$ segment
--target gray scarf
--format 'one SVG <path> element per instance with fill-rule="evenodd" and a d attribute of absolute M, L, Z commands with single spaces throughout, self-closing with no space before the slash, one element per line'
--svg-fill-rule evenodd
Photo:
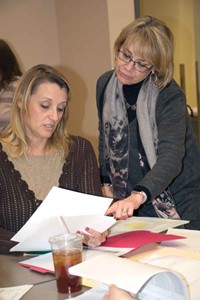
<path fill-rule="evenodd" d="M 103 124 L 105 140 L 104 157 L 111 181 L 113 185 L 114 198 L 121 199 L 125 197 L 128 177 L 129 149 L 129 127 L 127 113 L 122 89 L 122 85 L 117 79 L 114 72 L 106 88 L 103 110 Z M 157 129 L 155 119 L 155 107 L 159 90 L 149 77 L 144 82 L 140 90 L 137 101 L 137 108 L 136 112 L 139 126 L 139 131 L 141 139 L 150 167 L 152 168 L 155 163 L 157 158 L 156 154 L 157 146 Z"/>
<path fill-rule="evenodd" d="M 106 164 L 106 168 L 109 174 L 110 179 L 113 185 L 113 195 L 114 199 L 122 199 L 126 197 L 126 192 L 128 176 L 129 154 L 129 128 L 127 112 L 124 100 L 122 85 L 117 79 L 114 72 L 106 88 L 103 109 L 103 124 L 105 140 L 104 151 L 104 159 Z M 159 92 L 159 89 L 152 80 L 150 75 L 143 83 L 138 96 L 136 112 L 139 129 L 140 138 L 151 170 L 157 161 L 157 155 L 158 135 L 155 114 L 156 104 Z M 168 189 L 155 199 L 152 200 L 152 204 L 156 212 L 159 217 L 168 218 L 181 219 L 175 208 L 175 202 Z"/>

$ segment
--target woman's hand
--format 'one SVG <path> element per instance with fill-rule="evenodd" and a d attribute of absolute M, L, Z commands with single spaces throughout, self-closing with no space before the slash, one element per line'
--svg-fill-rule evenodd
<path fill-rule="evenodd" d="M 104 197 L 113 198 L 113 194 L 111 186 L 109 185 L 104 184 L 102 187 L 102 192 Z"/>
<path fill-rule="evenodd" d="M 135 192 L 137 193 L 133 193 L 128 197 L 122 200 L 119 200 L 115 202 L 110 206 L 106 212 L 106 215 L 110 215 L 111 214 L 117 219 L 122 219 L 124 220 L 133 215 L 134 210 L 139 208 L 139 207 L 144 201 L 144 197 L 142 194 Z"/>
<path fill-rule="evenodd" d="M 82 232 L 78 231 L 77 233 L 82 234 L 84 236 L 83 243 L 87 245 L 92 248 L 94 248 L 100 245 L 105 241 L 108 234 L 108 231 L 101 233 L 91 228 L 86 227 L 85 229 L 89 234 L 84 233 L 86 232 Z"/>
<path fill-rule="evenodd" d="M 121 289 L 120 289 L 114 285 L 110 285 L 109 288 L 108 292 L 105 294 L 102 300 L 133 300 L 137 298 L 134 298 L 127 292 Z"/>

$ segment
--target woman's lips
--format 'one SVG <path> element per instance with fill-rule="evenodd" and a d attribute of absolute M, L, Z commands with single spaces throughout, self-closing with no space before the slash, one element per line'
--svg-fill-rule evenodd
<path fill-rule="evenodd" d="M 125 79 L 128 80 L 132 79 L 132 77 L 128 75 L 127 75 L 124 73 L 120 71 L 118 71 L 119 76 L 120 76 Z"/>

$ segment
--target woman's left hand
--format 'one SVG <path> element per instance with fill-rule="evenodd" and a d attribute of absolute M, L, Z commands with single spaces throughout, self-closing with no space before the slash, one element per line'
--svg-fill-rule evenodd
<path fill-rule="evenodd" d="M 110 285 L 109 288 L 108 292 L 105 294 L 102 300 L 133 300 L 136 299 L 129 294 L 129 293 L 123 290 L 118 288 L 118 287 L 114 285 Z"/>
<path fill-rule="evenodd" d="M 90 234 L 86 234 L 85 232 L 77 232 L 84 236 L 83 243 L 87 245 L 92 248 L 94 248 L 100 245 L 105 241 L 108 234 L 108 231 L 101 233 L 91 228 L 88 228 L 88 227 L 84 229 Z"/>

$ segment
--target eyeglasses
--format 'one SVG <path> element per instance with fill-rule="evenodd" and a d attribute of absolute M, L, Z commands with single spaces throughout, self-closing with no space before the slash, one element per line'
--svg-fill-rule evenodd
<path fill-rule="evenodd" d="M 151 70 L 152 66 L 148 67 L 140 62 L 141 61 L 134 61 L 131 56 L 127 53 L 120 50 L 118 50 L 117 55 L 118 58 L 124 62 L 127 63 L 133 62 L 135 69 L 140 72 L 146 72 Z"/>

